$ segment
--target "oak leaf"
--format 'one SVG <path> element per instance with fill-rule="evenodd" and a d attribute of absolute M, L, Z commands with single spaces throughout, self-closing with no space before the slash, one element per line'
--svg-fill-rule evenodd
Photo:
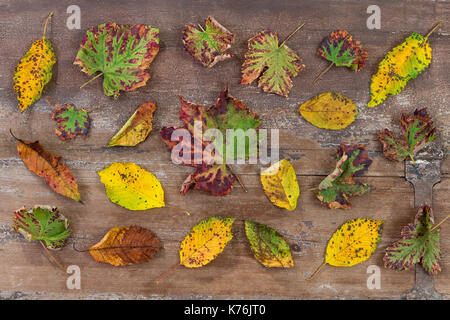
<path fill-rule="evenodd" d="M 90 125 L 90 121 L 88 113 L 86 109 L 75 110 L 75 106 L 72 104 L 66 104 L 55 109 L 52 114 L 52 119 L 57 122 L 57 127 L 55 131 L 59 139 L 63 140 L 74 139 L 78 135 L 83 136 L 81 137 L 86 138 L 89 131 Z"/>
<path fill-rule="evenodd" d="M 110 264 L 114 266 L 125 266 L 149 261 L 162 247 L 160 242 L 156 235 L 151 231 L 145 228 L 138 226 L 129 226 L 127 227 L 115 227 L 109 230 L 107 234 L 96 244 L 89 248 L 89 252 L 94 259 L 98 262 Z"/>
<path fill-rule="evenodd" d="M 17 65 L 13 80 L 14 82 L 14 89 L 17 94 L 17 98 L 19 102 L 19 109 L 23 111 L 40 99 L 42 93 L 45 85 L 49 82 L 52 77 L 52 68 L 56 60 L 56 59 L 51 42 L 45 37 L 46 29 L 49 20 L 53 13 L 50 13 L 46 20 L 43 35 L 41 39 L 35 41 L 25 55 Z"/>
<path fill-rule="evenodd" d="M 184 49 L 197 60 L 201 62 L 206 67 L 212 67 L 218 62 L 225 60 L 232 57 L 232 53 L 228 52 L 234 41 L 234 35 L 219 23 L 212 17 L 208 17 L 205 22 L 205 28 L 199 25 L 198 27 L 191 24 L 187 24 L 182 32 L 183 36 L 182 40 L 184 45 Z"/>
<path fill-rule="evenodd" d="M 135 146 L 146 139 L 148 135 L 152 129 L 152 125 L 153 117 L 156 107 L 154 103 L 150 102 L 146 102 L 141 105 L 138 108 L 135 112 L 119 131 L 109 142 L 108 147 L 117 146 Z"/>

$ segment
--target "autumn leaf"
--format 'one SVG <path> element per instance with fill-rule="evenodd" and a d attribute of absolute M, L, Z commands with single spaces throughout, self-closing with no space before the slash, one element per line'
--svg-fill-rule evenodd
<path fill-rule="evenodd" d="M 321 56 L 332 63 L 313 81 L 315 82 L 321 78 L 333 66 L 344 66 L 350 68 L 351 70 L 358 71 L 362 69 L 365 65 L 365 63 L 368 58 L 368 51 L 362 47 L 359 41 L 352 40 L 352 36 L 345 30 L 338 30 L 333 32 L 323 40 L 317 52 L 319 56 Z"/>
<path fill-rule="evenodd" d="M 301 115 L 310 123 L 319 128 L 334 130 L 344 129 L 354 121 L 358 112 L 356 105 L 348 98 L 338 93 L 332 92 L 325 92 L 327 93 L 322 93 L 302 104 L 299 108 Z"/>
<path fill-rule="evenodd" d="M 115 227 L 109 230 L 107 234 L 96 244 L 89 248 L 89 252 L 96 262 L 112 264 L 114 266 L 126 266 L 146 262 L 152 259 L 155 254 L 162 248 L 160 241 L 154 233 L 148 229 L 137 226 L 130 226 L 126 227 Z"/>
<path fill-rule="evenodd" d="M 109 141 L 108 147 L 117 146 L 135 146 L 146 139 L 148 135 L 152 130 L 152 126 L 153 116 L 157 106 L 151 102 L 146 102 L 141 105 L 138 108 L 135 112 L 115 136 Z"/>
<path fill-rule="evenodd" d="M 164 192 L 160 183 L 154 175 L 134 163 L 121 163 L 115 162 L 104 169 L 98 172 L 102 183 L 105 185 L 107 197 L 114 203 L 130 210 L 146 210 L 152 208 L 165 207 L 164 196 Z"/>
<path fill-rule="evenodd" d="M 413 155 L 417 151 L 435 139 L 436 128 L 435 128 L 426 108 L 421 109 L 416 109 L 413 115 L 403 114 L 400 118 L 401 138 L 397 139 L 394 136 L 393 132 L 387 129 L 384 129 L 378 133 L 378 140 L 383 144 L 383 154 L 389 159 L 399 161 L 409 157 L 414 161 Z"/>
<path fill-rule="evenodd" d="M 293 85 L 292 78 L 297 76 L 300 71 L 306 66 L 301 63 L 301 59 L 295 52 L 285 45 L 285 42 L 297 31 L 304 25 L 301 25 L 284 41 L 279 46 L 279 39 L 277 34 L 269 30 L 265 30 L 260 32 L 248 40 L 248 50 L 245 56 L 245 60 L 241 68 L 242 74 L 241 84 L 245 85 L 251 83 L 259 77 L 258 86 L 262 88 L 264 92 L 270 92 L 287 97 Z"/>
<path fill-rule="evenodd" d="M 40 99 L 44 87 L 50 80 L 52 76 L 52 68 L 56 60 L 56 59 L 51 42 L 45 38 L 46 28 L 49 20 L 53 13 L 52 11 L 47 18 L 45 23 L 43 35 L 41 39 L 35 41 L 17 66 L 13 80 L 14 82 L 14 90 L 16 91 L 19 104 L 19 109 L 23 111 Z"/>
<path fill-rule="evenodd" d="M 439 27 L 439 23 L 424 37 L 416 33 L 412 33 L 405 41 L 390 51 L 380 63 L 377 73 L 373 75 L 370 90 L 371 99 L 366 107 L 374 107 L 384 102 L 388 95 L 396 95 L 402 91 L 409 80 L 414 79 L 430 65 L 432 56 L 431 53 L 432 50 L 428 41 L 429 36 Z"/>
<path fill-rule="evenodd" d="M 365 261 L 370 258 L 377 246 L 381 236 L 382 228 L 384 221 L 380 221 L 364 218 L 348 220 L 334 233 L 328 243 L 324 262 L 308 280 L 312 280 L 326 264 L 338 267 L 350 267 Z"/>
<path fill-rule="evenodd" d="M 28 210 L 24 207 L 21 208 L 15 211 L 13 230 L 20 233 L 29 241 L 37 240 L 43 242 L 48 249 L 60 249 L 66 245 L 66 240 L 70 235 L 69 224 L 69 220 L 62 215 L 56 207 L 44 206 L 36 206 L 33 208 Z"/>
<path fill-rule="evenodd" d="M 78 186 L 76 180 L 72 175 L 69 167 L 64 164 L 61 157 L 52 154 L 44 150 L 39 141 L 31 142 L 20 140 L 13 136 L 18 141 L 17 148 L 19 155 L 30 171 L 43 178 L 53 191 L 76 201 L 81 202 L 81 198 L 78 190 Z"/>
<path fill-rule="evenodd" d="M 245 221 L 245 227 L 246 235 L 249 241 L 251 250 L 254 255 L 255 259 L 265 266 L 268 267 L 281 267 L 285 268 L 294 267 L 294 263 L 289 246 L 283 237 L 275 230 L 261 223 L 249 221 Z"/>
<path fill-rule="evenodd" d="M 142 24 L 136 25 L 119 25 L 111 22 L 92 27 L 87 31 L 85 36 L 82 41 L 74 63 L 80 66 L 83 72 L 91 76 L 100 71 L 95 77 L 88 81 L 89 82 L 103 75 L 104 76 L 103 87 L 105 95 L 117 97 L 121 90 L 126 92 L 134 90 L 145 85 L 150 77 L 149 68 L 151 63 L 159 51 L 159 29 Z"/>
<path fill-rule="evenodd" d="M 72 104 L 66 104 L 60 107 L 59 107 L 53 111 L 52 115 L 52 119 L 57 122 L 57 127 L 55 131 L 60 140 L 65 140 L 74 139 L 78 135 L 83 136 L 81 137 L 86 138 L 90 127 L 90 121 L 87 110 L 83 109 L 75 110 L 75 106 Z"/>
<path fill-rule="evenodd" d="M 323 205 L 333 209 L 339 208 L 346 209 L 351 208 L 350 198 L 370 192 L 372 188 L 369 184 L 354 183 L 353 177 L 362 175 L 368 168 L 371 164 L 372 160 L 368 158 L 368 154 L 364 145 L 354 145 L 346 146 L 343 141 L 337 151 L 337 165 L 333 172 L 329 175 L 319 184 L 317 198 L 321 201 Z"/>
<path fill-rule="evenodd" d="M 261 181 L 265 194 L 274 205 L 291 211 L 295 210 L 297 204 L 297 200 L 300 192 L 295 171 L 290 162 L 283 158 L 282 160 L 274 164 L 262 172 L 260 176 Z"/>
<path fill-rule="evenodd" d="M 232 53 L 227 51 L 229 50 L 234 41 L 234 35 L 219 23 L 212 17 L 208 17 L 205 22 L 205 29 L 200 25 L 196 26 L 191 24 L 187 24 L 182 32 L 183 36 L 182 40 L 184 45 L 185 50 L 197 60 L 201 62 L 206 67 L 212 67 L 218 62 L 225 60 L 232 57 Z"/>
<path fill-rule="evenodd" d="M 402 239 L 394 243 L 386 249 L 384 260 L 385 267 L 400 270 L 407 270 L 418 263 L 431 275 L 435 275 L 441 271 L 440 260 L 440 230 L 434 229 L 434 220 L 431 208 L 427 205 L 423 205 L 418 211 L 414 223 L 409 224 L 402 229 L 401 233 Z"/>
<path fill-rule="evenodd" d="M 227 157 L 226 150 L 229 145 L 234 146 L 234 152 L 233 159 L 242 158 L 246 159 L 258 153 L 249 143 L 245 143 L 244 154 L 239 155 L 237 149 L 240 142 L 249 142 L 246 137 L 240 138 L 238 134 L 230 141 L 226 141 L 222 146 L 216 141 L 207 141 L 204 134 L 210 129 L 219 130 L 224 138 L 228 129 L 240 129 L 244 132 L 250 129 L 257 130 L 261 122 L 257 115 L 249 111 L 245 104 L 229 95 L 227 90 L 221 92 L 217 104 L 206 108 L 187 101 L 180 97 L 181 104 L 180 111 L 180 118 L 184 123 L 184 127 L 162 127 L 161 132 L 161 137 L 171 150 L 176 146 L 183 147 L 179 153 L 180 158 L 184 159 L 182 164 L 194 167 L 195 171 L 187 177 L 182 186 L 180 191 L 183 195 L 192 187 L 199 190 L 207 191 L 216 196 L 228 195 L 236 179 L 226 164 Z M 182 136 L 172 141 L 172 134 L 178 129 L 190 130 L 191 140 L 185 141 Z M 195 131 L 202 133 L 201 146 L 195 148 Z M 205 149 L 215 146 L 212 158 L 204 157 Z M 200 123 L 200 128 L 194 129 L 195 122 Z M 223 161 L 216 161 L 220 154 Z M 198 163 L 197 158 L 201 159 Z"/>

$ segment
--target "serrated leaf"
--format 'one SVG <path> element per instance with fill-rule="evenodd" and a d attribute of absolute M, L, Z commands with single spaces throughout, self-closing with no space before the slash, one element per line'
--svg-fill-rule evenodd
<path fill-rule="evenodd" d="M 14 222 L 13 229 L 21 234 L 29 241 L 39 240 L 43 242 L 48 249 L 60 249 L 66 245 L 66 240 L 70 235 L 69 224 L 69 220 L 60 213 L 57 207 L 43 206 L 36 206 L 33 208 L 28 210 L 24 207 L 15 211 Z"/>
<path fill-rule="evenodd" d="M 246 235 L 249 241 L 251 250 L 254 255 L 255 259 L 265 266 L 268 267 L 281 267 L 285 268 L 294 267 L 294 263 L 289 246 L 283 237 L 275 230 L 263 224 L 246 220 L 245 223 L 245 227 Z"/>
<path fill-rule="evenodd" d="M 226 218 L 217 216 L 204 219 L 194 227 L 181 243 L 180 252 L 180 264 L 190 268 L 195 268 L 204 266 L 216 258 L 224 249 L 226 245 L 232 238 L 231 227 L 236 218 Z"/>
<path fill-rule="evenodd" d="M 228 51 L 234 41 L 234 35 L 219 23 L 212 17 L 208 17 L 205 22 L 205 28 L 195 26 L 191 24 L 187 24 L 182 32 L 183 36 L 182 40 L 184 45 L 185 50 L 197 60 L 201 62 L 206 67 L 212 67 L 218 62 L 225 60 L 232 57 L 232 53 Z"/>
<path fill-rule="evenodd" d="M 334 32 L 333 32 L 323 40 L 318 50 L 318 54 L 332 63 L 336 66 L 345 66 L 357 72 L 365 66 L 365 62 L 368 58 L 368 51 L 362 47 L 359 41 L 353 41 L 351 35 L 345 30 L 339 30 Z"/>
<path fill-rule="evenodd" d="M 414 79 L 430 65 L 432 56 L 431 53 L 432 50 L 427 39 L 430 35 L 439 25 L 438 25 L 425 37 L 419 34 L 413 33 L 402 43 L 388 52 L 384 58 L 380 63 L 377 73 L 373 75 L 370 90 L 371 99 L 366 107 L 374 107 L 384 102 L 388 95 L 397 95 L 403 90 L 409 80 Z"/>
<path fill-rule="evenodd" d="M 17 149 L 19 155 L 30 171 L 43 178 L 53 191 L 76 201 L 81 201 L 81 199 L 76 180 L 72 175 L 69 167 L 64 164 L 61 157 L 52 154 L 44 150 L 39 141 L 31 142 L 18 139 Z"/>
<path fill-rule="evenodd" d="M 153 116 L 156 109 L 156 105 L 151 102 L 146 102 L 141 105 L 138 108 L 135 112 L 120 130 L 110 141 L 107 147 L 118 146 L 135 146 L 146 139 L 148 135 L 152 130 L 152 126 Z"/>
<path fill-rule="evenodd" d="M 301 59 L 297 54 L 284 44 L 280 46 L 277 34 L 268 30 L 260 32 L 248 40 L 248 50 L 245 56 L 245 60 L 242 66 L 242 78 L 241 85 L 250 84 L 259 77 L 258 86 L 262 87 L 263 91 L 268 92 L 275 93 L 279 95 L 287 97 L 293 85 L 292 81 L 292 77 L 296 77 L 301 70 L 306 66 L 301 63 Z"/>
<path fill-rule="evenodd" d="M 305 119 L 316 127 L 331 130 L 337 130 L 344 129 L 354 121 L 358 112 L 356 105 L 354 104 L 352 100 L 338 93 L 332 92 L 325 92 L 327 93 L 322 93 L 302 104 L 299 108 L 300 113 Z"/>
<path fill-rule="evenodd" d="M 165 207 L 164 196 L 164 191 L 158 179 L 152 174 L 134 163 L 121 163 L 115 162 L 104 169 L 98 172 L 102 183 L 105 185 L 107 197 L 114 203 L 130 210 L 144 210 L 161 207 Z"/>
<path fill-rule="evenodd" d="M 343 141 L 337 151 L 337 165 L 333 172 L 324 179 L 318 186 L 319 191 L 317 197 L 322 203 L 325 206 L 331 209 L 341 208 L 344 209 L 348 209 L 352 206 L 349 200 L 350 198 L 370 192 L 372 188 L 370 185 L 357 183 L 353 182 L 353 177 L 362 175 L 368 168 L 371 164 L 372 160 L 368 158 L 368 154 L 364 145 L 354 145 L 346 146 Z"/>
<path fill-rule="evenodd" d="M 96 244 L 89 248 L 89 252 L 94 259 L 98 262 L 110 264 L 114 266 L 126 266 L 146 262 L 152 259 L 155 254 L 162 248 L 160 241 L 154 233 L 148 229 L 137 226 L 130 226 L 126 227 L 117 227 L 110 229 L 106 235 Z"/>
<path fill-rule="evenodd" d="M 290 162 L 283 158 L 282 160 L 274 164 L 262 172 L 260 176 L 261 181 L 265 194 L 274 205 L 292 211 L 296 209 L 298 196 L 300 192 L 295 171 Z"/>
<path fill-rule="evenodd" d="M 74 63 L 80 66 L 83 72 L 90 76 L 98 72 L 101 72 L 96 76 L 103 75 L 103 87 L 105 95 L 117 97 L 121 91 L 132 91 L 146 84 L 150 77 L 149 68 L 151 63 L 159 51 L 159 29 L 146 25 L 141 24 L 137 25 L 119 25 L 111 22 L 92 27 L 87 31 L 85 36 L 82 41 Z"/>
<path fill-rule="evenodd" d="M 383 154 L 389 159 L 398 161 L 403 160 L 407 157 L 413 158 L 414 153 L 435 139 L 436 128 L 435 128 L 426 108 L 421 109 L 416 109 L 413 115 L 403 114 L 400 119 L 401 132 L 402 134 L 399 139 L 395 138 L 393 133 L 389 129 L 384 129 L 378 133 L 378 140 L 383 144 Z"/>
<path fill-rule="evenodd" d="M 74 139 L 78 135 L 83 136 L 81 137 L 86 138 L 90 127 L 90 121 L 87 110 L 83 109 L 75 110 L 75 106 L 72 104 L 66 104 L 54 110 L 52 114 L 52 119 L 57 122 L 57 127 L 54 132 L 58 135 L 59 139 L 63 140 Z"/>
<path fill-rule="evenodd" d="M 257 155 L 257 149 L 253 148 L 247 142 L 243 154 L 239 155 L 237 151 L 238 147 L 238 141 L 248 141 L 246 137 L 241 138 L 237 135 L 230 141 L 224 142 L 222 146 L 216 141 L 208 141 L 205 137 L 205 133 L 210 129 L 214 129 L 220 131 L 223 137 L 226 138 L 228 129 L 242 129 L 241 133 L 251 129 L 257 130 L 261 122 L 256 114 L 250 112 L 245 104 L 229 95 L 227 90 L 220 92 L 220 96 L 216 104 L 205 109 L 201 106 L 187 101 L 180 97 L 181 104 L 180 111 L 180 120 L 184 121 L 184 126 L 178 128 L 170 127 L 163 127 L 161 130 L 161 137 L 171 150 L 176 146 L 181 145 L 186 150 L 181 150 L 183 158 L 185 158 L 184 165 L 191 166 L 195 168 L 194 172 L 188 176 L 182 185 L 180 192 L 184 194 L 192 187 L 199 190 L 207 191 L 216 196 L 228 195 L 236 179 L 228 169 L 226 164 L 227 158 L 226 150 L 228 146 L 234 147 L 234 152 L 233 159 L 239 159 Z M 179 129 L 188 130 L 191 136 L 191 140 L 184 141 L 183 137 L 179 137 L 175 142 L 171 140 L 173 132 Z M 201 124 L 201 128 L 197 128 L 198 132 L 202 134 L 201 139 L 201 146 L 196 150 L 194 141 L 195 133 L 194 125 L 197 121 Z M 215 145 L 215 151 L 213 159 L 203 157 L 205 149 L 211 147 L 211 145 Z M 222 161 L 216 161 L 219 155 Z M 200 162 L 196 161 L 197 157 L 202 160 Z"/>
<path fill-rule="evenodd" d="M 434 221 L 431 208 L 427 205 L 423 205 L 417 212 L 414 223 L 411 223 L 404 227 L 401 232 L 402 239 L 387 247 L 385 255 L 383 260 L 385 267 L 400 270 L 407 270 L 419 262 L 425 270 L 431 275 L 435 275 L 441 271 L 440 260 L 440 233 L 439 229 L 432 231 L 434 225 Z"/>
<path fill-rule="evenodd" d="M 16 91 L 19 104 L 19 109 L 23 111 L 40 99 L 42 93 L 45 85 L 49 82 L 52 76 L 52 68 L 56 60 L 56 59 L 51 42 L 45 38 L 45 32 L 47 24 L 52 14 L 51 12 L 45 23 L 43 38 L 35 41 L 17 66 L 15 72 L 13 80 L 14 82 L 14 90 Z"/>

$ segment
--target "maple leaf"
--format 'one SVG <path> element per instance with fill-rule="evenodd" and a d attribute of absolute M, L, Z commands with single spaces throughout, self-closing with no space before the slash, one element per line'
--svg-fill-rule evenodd
<path fill-rule="evenodd" d="M 238 136 L 237 134 L 232 141 L 227 141 L 223 144 L 222 148 L 217 145 L 215 156 L 219 154 L 225 163 L 217 163 L 213 161 L 215 159 L 205 159 L 202 152 L 215 141 L 206 141 L 202 134 L 202 146 L 197 150 L 195 149 L 194 136 L 194 127 L 196 120 L 202 124 L 202 128 L 198 128 L 200 132 L 204 133 L 209 129 L 215 129 L 220 131 L 225 138 L 227 129 L 241 129 L 245 131 L 249 129 L 257 129 L 261 122 L 256 114 L 250 112 L 245 104 L 238 100 L 228 95 L 228 89 L 220 93 L 220 96 L 216 104 L 205 109 L 201 106 L 189 102 L 180 97 L 181 104 L 180 111 L 180 120 L 184 121 L 184 126 L 179 128 L 169 127 L 163 127 L 161 130 L 161 137 L 171 150 L 177 145 L 185 145 L 189 153 L 188 155 L 182 154 L 186 151 L 181 150 L 180 157 L 188 158 L 184 165 L 195 167 L 195 171 L 187 177 L 183 184 L 180 193 L 185 194 L 192 186 L 199 190 L 207 191 L 217 196 L 227 195 L 230 191 L 236 179 L 227 167 L 226 161 L 227 157 L 226 152 L 228 145 L 234 145 L 235 149 L 233 160 L 240 155 L 236 152 Z M 189 130 L 191 137 L 191 141 L 184 141 L 182 137 L 175 141 L 170 140 L 174 131 L 181 128 Z M 246 143 L 244 158 L 254 155 L 255 151 Z M 201 163 L 196 163 L 195 158 L 201 158 Z"/>
<path fill-rule="evenodd" d="M 14 230 L 20 233 L 29 241 L 37 240 L 43 242 L 48 249 L 59 249 L 65 246 L 67 237 L 70 235 L 69 226 L 69 220 L 62 215 L 56 207 L 44 206 L 36 206 L 29 210 L 23 207 L 15 211 L 13 231 Z"/>
<path fill-rule="evenodd" d="M 351 208 L 350 198 L 370 192 L 372 188 L 370 185 L 357 183 L 353 182 L 353 177 L 362 175 L 368 168 L 371 164 L 372 160 L 368 158 L 368 154 L 364 145 L 354 145 L 346 146 L 343 141 L 337 151 L 337 165 L 333 172 L 329 175 L 319 184 L 317 198 L 321 201 L 323 205 L 333 209 L 339 208 L 346 209 Z"/>
<path fill-rule="evenodd" d="M 424 37 L 418 33 L 413 33 L 402 43 L 389 52 L 380 63 L 377 73 L 373 75 L 370 90 L 371 99 L 366 107 L 374 107 L 384 102 L 388 95 L 396 95 L 402 91 L 409 80 L 414 79 L 430 65 L 432 56 L 430 51 L 432 51 L 428 41 L 429 36 L 440 26 L 440 22 Z"/>
<path fill-rule="evenodd" d="M 45 24 L 42 38 L 34 42 L 29 50 L 21 60 L 17 66 L 13 80 L 14 82 L 14 89 L 17 94 L 17 98 L 19 102 L 19 109 L 23 111 L 40 99 L 44 87 L 50 80 L 52 76 L 52 68 L 56 60 L 51 42 L 45 38 L 46 28 L 49 20 L 53 13 L 51 12 L 47 18 Z"/>
<path fill-rule="evenodd" d="M 120 91 L 132 91 L 142 86 L 144 86 L 150 77 L 149 67 L 159 50 L 159 29 L 142 24 L 136 25 L 119 25 L 111 22 L 92 27 L 87 31 L 85 36 L 82 41 L 74 63 L 82 68 L 82 71 L 90 75 L 101 72 L 92 78 L 89 82 L 102 75 L 104 76 L 103 87 L 105 95 L 117 97 Z"/>
<path fill-rule="evenodd" d="M 303 26 L 303 25 L 298 28 L 283 42 L 279 46 L 279 39 L 276 33 L 269 30 L 265 30 L 260 32 L 248 40 L 248 51 L 245 55 L 245 60 L 242 66 L 242 78 L 241 85 L 250 84 L 259 77 L 258 86 L 262 87 L 263 91 L 275 93 L 279 95 L 287 97 L 293 85 L 291 78 L 297 76 L 300 71 L 306 66 L 301 63 L 301 58 L 284 43 L 297 31 Z"/>
<path fill-rule="evenodd" d="M 396 139 L 391 131 L 387 129 L 384 129 L 378 133 L 378 140 L 383 144 L 383 154 L 389 159 L 399 161 L 409 157 L 414 161 L 413 154 L 427 144 L 435 139 L 436 129 L 433 124 L 426 108 L 422 109 L 416 109 L 412 116 L 404 113 L 400 118 L 400 124 L 402 135 L 400 139 Z"/>
<path fill-rule="evenodd" d="M 81 137 L 86 138 L 90 127 L 90 121 L 87 110 L 83 109 L 75 110 L 75 106 L 72 104 L 66 104 L 54 110 L 52 114 L 52 119 L 57 122 L 57 127 L 55 131 L 59 138 L 64 141 L 64 140 L 73 139 L 78 135 L 83 136 Z"/>
<path fill-rule="evenodd" d="M 110 229 L 106 235 L 96 244 L 89 248 L 89 252 L 94 259 L 98 262 L 110 264 L 114 266 L 123 266 L 146 262 L 152 259 L 155 254 L 162 248 L 160 241 L 154 233 L 148 229 L 137 226 L 130 226 L 126 227 L 117 227 Z"/>
<path fill-rule="evenodd" d="M 199 25 L 197 29 L 196 25 L 187 24 L 182 32 L 183 36 L 182 40 L 186 51 L 199 61 L 206 67 L 212 67 L 218 62 L 225 60 L 232 57 L 232 53 L 226 51 L 231 47 L 231 45 L 234 41 L 234 35 L 219 23 L 212 17 L 208 17 L 205 22 L 205 28 Z"/>

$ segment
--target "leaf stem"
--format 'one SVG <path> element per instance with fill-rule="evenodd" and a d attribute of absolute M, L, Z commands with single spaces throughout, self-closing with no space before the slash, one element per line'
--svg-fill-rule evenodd
<path fill-rule="evenodd" d="M 334 64 L 334 62 L 330 62 L 332 63 L 318 75 L 313 81 L 313 83 L 315 83 L 325 74 L 331 69 Z"/>
<path fill-rule="evenodd" d="M 202 24 L 198 24 L 198 27 L 204 32 L 205 32 L 204 28 L 200 25 Z"/>
<path fill-rule="evenodd" d="M 50 12 L 50 13 L 46 19 L 44 27 L 43 36 L 42 38 L 45 39 L 45 36 L 46 30 L 49 20 L 53 14 L 53 12 Z"/>
<path fill-rule="evenodd" d="M 298 27 L 292 32 L 288 36 L 281 44 L 279 47 L 281 48 L 289 39 L 303 27 L 306 23 L 304 23 Z"/>
<path fill-rule="evenodd" d="M 190 212 L 181 208 L 174 206 L 165 205 L 166 209 L 167 208 L 175 209 L 181 211 L 187 215 L 189 216 L 191 215 Z"/>
<path fill-rule="evenodd" d="M 81 84 L 80 89 L 82 88 L 94 80 L 98 78 L 103 75 L 103 72 L 100 73 L 86 82 L 82 85 Z"/>
<path fill-rule="evenodd" d="M 430 31 L 425 37 L 424 40 L 424 42 L 426 42 L 431 34 L 442 24 L 442 20 L 441 22 L 437 22 L 439 23 L 431 30 Z"/>
<path fill-rule="evenodd" d="M 52 255 L 46 246 L 41 239 L 40 241 L 39 241 L 42 246 L 46 252 L 50 259 L 51 260 L 65 273 L 66 272 L 66 268 Z"/>
<path fill-rule="evenodd" d="M 309 278 L 305 279 L 309 281 L 313 280 L 326 264 L 327 264 L 325 260 L 312 275 Z"/>
<path fill-rule="evenodd" d="M 414 166 L 416 166 L 416 163 L 414 158 L 412 154 L 409 154 L 409 156 L 411 160 L 412 161 Z"/>
<path fill-rule="evenodd" d="M 241 186 L 245 192 L 249 192 L 248 191 L 245 186 L 241 180 L 239 175 L 235 173 L 231 165 L 227 164 L 227 166 L 230 170 L 231 172 L 236 178 Z"/>
<path fill-rule="evenodd" d="M 444 222 L 449 218 L 450 218 L 450 214 L 448 215 L 440 222 L 431 229 L 430 232 L 432 232 L 437 228 Z"/>
<path fill-rule="evenodd" d="M 155 281 L 157 285 L 158 283 L 168 275 L 176 270 L 176 268 L 180 266 L 182 264 L 178 263 L 173 266 L 167 271 L 162 275 Z"/>

